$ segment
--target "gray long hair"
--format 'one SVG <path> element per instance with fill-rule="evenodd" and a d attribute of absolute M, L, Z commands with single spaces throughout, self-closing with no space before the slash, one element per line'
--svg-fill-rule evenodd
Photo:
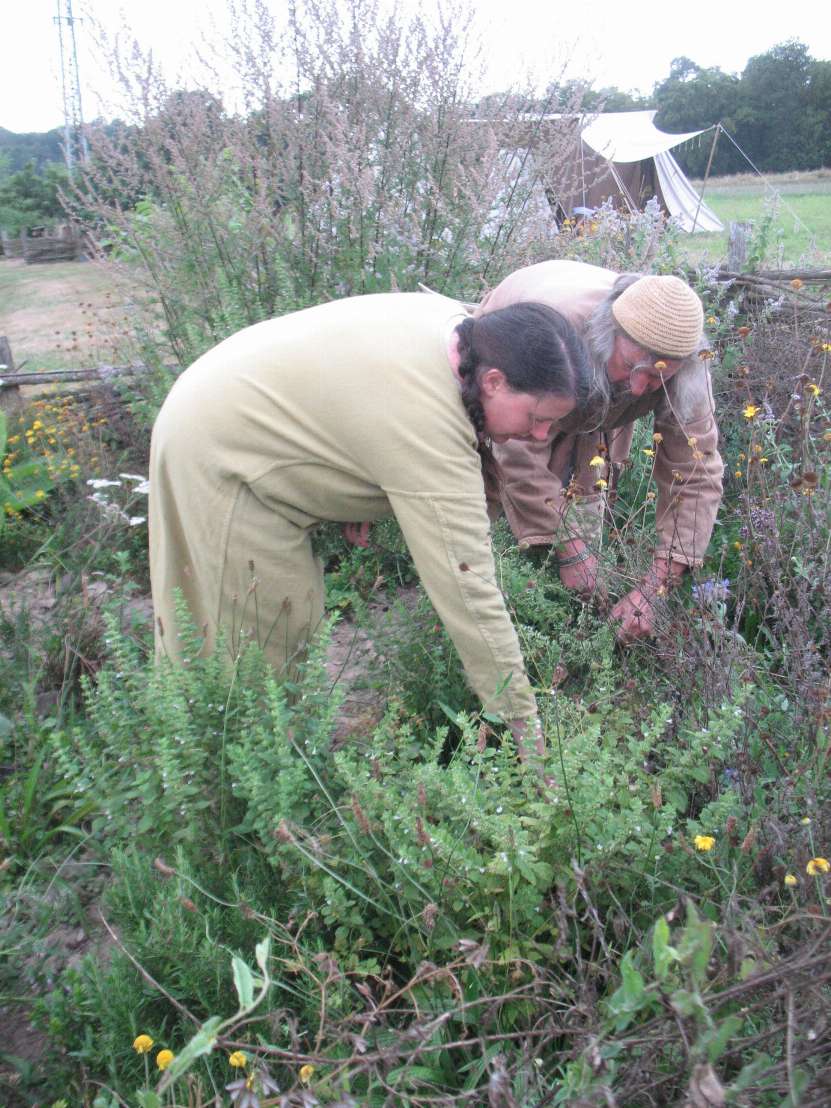
<path fill-rule="evenodd" d="M 612 355 L 616 338 L 626 334 L 615 319 L 612 310 L 613 302 L 643 275 L 629 273 L 618 276 L 609 295 L 594 311 L 588 319 L 583 337 L 588 348 L 593 369 L 590 403 L 600 412 L 598 426 L 602 423 L 611 400 L 611 386 L 605 369 Z M 684 422 L 701 409 L 702 387 L 710 394 L 709 372 L 705 363 L 698 355 L 698 351 L 708 345 L 706 337 L 703 333 L 696 348 L 696 352 L 683 359 L 677 372 L 665 386 L 670 403 L 680 421 Z"/>

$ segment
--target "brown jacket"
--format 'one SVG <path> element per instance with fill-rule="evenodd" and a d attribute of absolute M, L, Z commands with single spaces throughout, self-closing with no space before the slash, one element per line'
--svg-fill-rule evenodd
<path fill-rule="evenodd" d="M 723 464 L 717 448 L 718 436 L 707 364 L 699 358 L 682 382 L 673 377 L 664 390 L 613 401 L 600 427 L 591 415 L 572 415 L 555 427 L 551 440 L 543 443 L 514 440 L 495 449 L 503 474 L 502 501 L 508 521 L 521 545 L 548 544 L 578 535 L 590 541 L 599 531 L 604 496 L 593 488 L 599 476 L 611 481 L 614 472 L 593 469 L 588 462 L 605 448 L 613 469 L 629 456 L 636 418 L 653 412 L 655 433 L 661 436 L 652 459 L 656 492 L 657 554 L 690 565 L 700 565 L 710 539 L 722 494 Z M 577 261 L 548 261 L 517 270 L 485 296 L 475 315 L 502 308 L 519 301 L 541 301 L 560 311 L 583 334 L 593 311 L 607 298 L 619 274 Z"/>

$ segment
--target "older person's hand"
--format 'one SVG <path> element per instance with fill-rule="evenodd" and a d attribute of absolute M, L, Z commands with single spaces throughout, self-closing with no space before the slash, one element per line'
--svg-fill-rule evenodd
<path fill-rule="evenodd" d="M 617 641 L 623 645 L 627 645 L 641 638 L 647 638 L 653 633 L 655 624 L 655 609 L 653 601 L 640 587 L 636 587 L 613 606 L 610 615 L 612 620 L 618 623 L 616 634 Z"/>
<path fill-rule="evenodd" d="M 619 625 L 615 634 L 619 643 L 627 645 L 640 639 L 650 637 L 655 631 L 656 601 L 679 582 L 688 568 L 685 564 L 665 558 L 656 558 L 642 580 L 611 609 L 610 618 Z"/>
<path fill-rule="evenodd" d="M 562 586 L 577 593 L 584 601 L 595 600 L 602 609 L 607 604 L 608 596 L 605 587 L 599 580 L 599 562 L 582 540 L 576 539 L 558 547 L 557 554 L 559 561 L 559 575 Z"/>

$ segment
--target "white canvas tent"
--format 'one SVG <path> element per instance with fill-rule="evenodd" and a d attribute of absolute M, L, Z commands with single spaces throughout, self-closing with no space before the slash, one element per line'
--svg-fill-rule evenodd
<path fill-rule="evenodd" d="M 641 210 L 652 197 L 656 197 L 663 208 L 688 232 L 720 231 L 724 229 L 719 219 L 702 201 L 670 152 L 676 146 L 703 133 L 699 131 L 680 134 L 661 132 L 654 124 L 655 110 L 601 113 L 580 127 L 575 166 L 568 166 L 562 181 L 551 182 L 548 187 L 564 217 L 573 215 L 576 209 L 593 209 L 610 198 L 615 205 L 632 211 Z M 564 116 L 550 116 L 551 120 L 562 124 Z M 544 142 L 544 131 L 539 131 L 537 142 Z"/>

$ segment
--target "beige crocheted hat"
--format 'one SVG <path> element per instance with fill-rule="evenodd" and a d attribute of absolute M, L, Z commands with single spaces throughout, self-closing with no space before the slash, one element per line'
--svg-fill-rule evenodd
<path fill-rule="evenodd" d="M 612 304 L 612 312 L 617 322 L 631 339 L 651 352 L 674 358 L 683 358 L 695 352 L 701 338 L 703 325 L 703 309 L 699 297 L 685 282 L 674 276 L 649 275 L 641 278 L 628 287 Z"/>

